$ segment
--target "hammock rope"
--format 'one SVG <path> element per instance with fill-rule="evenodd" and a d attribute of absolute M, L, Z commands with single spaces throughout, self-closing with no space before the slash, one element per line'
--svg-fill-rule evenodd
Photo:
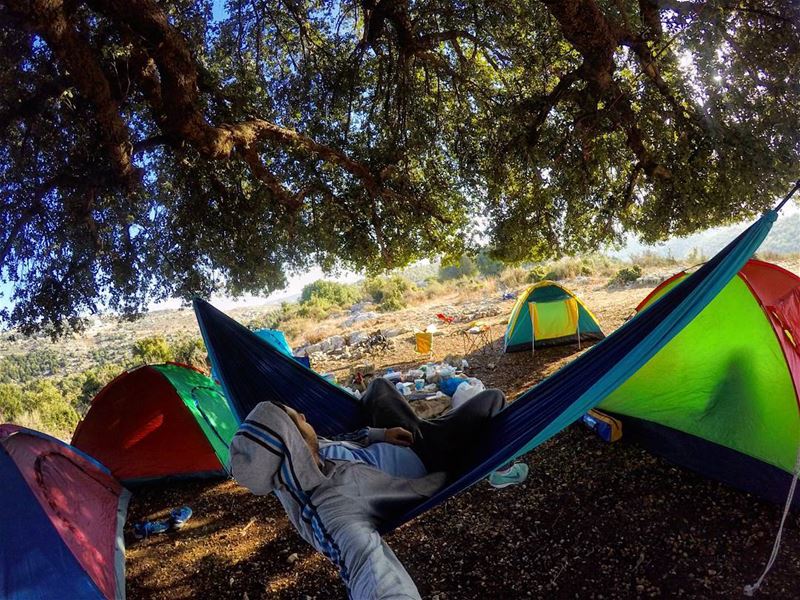
<path fill-rule="evenodd" d="M 755 583 L 744 586 L 743 593 L 747 596 L 752 597 L 758 591 L 777 558 L 782 540 L 782 536 L 786 520 L 792 505 L 800 472 L 800 446 L 799 446 L 792 480 L 787 497 L 779 527 L 775 538 L 770 556 L 764 569 L 757 581 Z"/>

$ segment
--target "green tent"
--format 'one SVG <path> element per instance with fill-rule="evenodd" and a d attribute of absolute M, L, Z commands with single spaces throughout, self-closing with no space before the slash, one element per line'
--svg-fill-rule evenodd
<path fill-rule="evenodd" d="M 604 335 L 594 315 L 570 290 L 553 281 L 545 280 L 532 285 L 519 295 L 510 316 L 504 340 L 505 353 L 531 349 L 535 338 L 535 347 L 548 346 L 572 343 L 581 340 L 602 339 Z M 535 332 L 531 316 L 532 305 L 536 318 L 536 327 Z"/>
<path fill-rule="evenodd" d="M 634 375 L 597 407 L 622 417 L 624 437 L 631 438 L 673 461 L 736 486 L 780 501 L 784 500 L 800 443 L 800 415 L 797 392 L 800 386 L 800 278 L 773 264 L 751 260 L 711 303 L 679 334 Z M 637 313 L 644 311 L 688 276 L 683 271 L 661 284 L 637 308 Z"/>

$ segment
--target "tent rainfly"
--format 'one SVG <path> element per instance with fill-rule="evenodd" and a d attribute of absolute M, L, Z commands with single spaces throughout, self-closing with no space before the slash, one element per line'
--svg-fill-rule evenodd
<path fill-rule="evenodd" d="M 0 425 L 0 478 L 2 482 L 0 521 L 0 598 L 43 599 L 77 598 L 86 599 L 123 599 L 125 595 L 125 557 L 123 530 L 130 494 L 104 466 L 75 448 L 45 434 L 13 425 Z"/>

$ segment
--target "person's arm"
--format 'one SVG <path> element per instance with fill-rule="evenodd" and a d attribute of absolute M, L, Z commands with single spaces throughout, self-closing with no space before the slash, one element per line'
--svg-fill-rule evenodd
<path fill-rule="evenodd" d="M 355 431 L 342 434 L 329 438 L 333 441 L 341 441 L 350 442 L 362 446 L 367 446 L 373 443 L 385 441 L 385 435 L 386 429 L 380 428 L 365 427 Z"/>
<path fill-rule="evenodd" d="M 365 446 L 378 442 L 384 442 L 402 446 L 411 446 L 413 442 L 413 434 L 401 427 L 387 428 L 378 428 L 366 427 L 353 432 L 338 435 L 329 439 L 333 441 L 345 441 Z"/>
<path fill-rule="evenodd" d="M 336 532 L 338 545 L 341 549 L 347 573 L 343 575 L 351 598 L 382 600 L 420 600 L 420 595 L 412 579 L 392 550 L 375 529 L 369 523 L 361 521 L 353 521 Z"/>

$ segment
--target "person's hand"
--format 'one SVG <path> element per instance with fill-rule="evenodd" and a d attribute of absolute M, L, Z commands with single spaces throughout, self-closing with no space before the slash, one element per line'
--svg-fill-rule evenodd
<path fill-rule="evenodd" d="M 388 443 L 400 446 L 411 446 L 413 442 L 413 434 L 402 427 L 396 427 L 392 428 L 387 428 L 385 435 L 385 441 Z"/>

